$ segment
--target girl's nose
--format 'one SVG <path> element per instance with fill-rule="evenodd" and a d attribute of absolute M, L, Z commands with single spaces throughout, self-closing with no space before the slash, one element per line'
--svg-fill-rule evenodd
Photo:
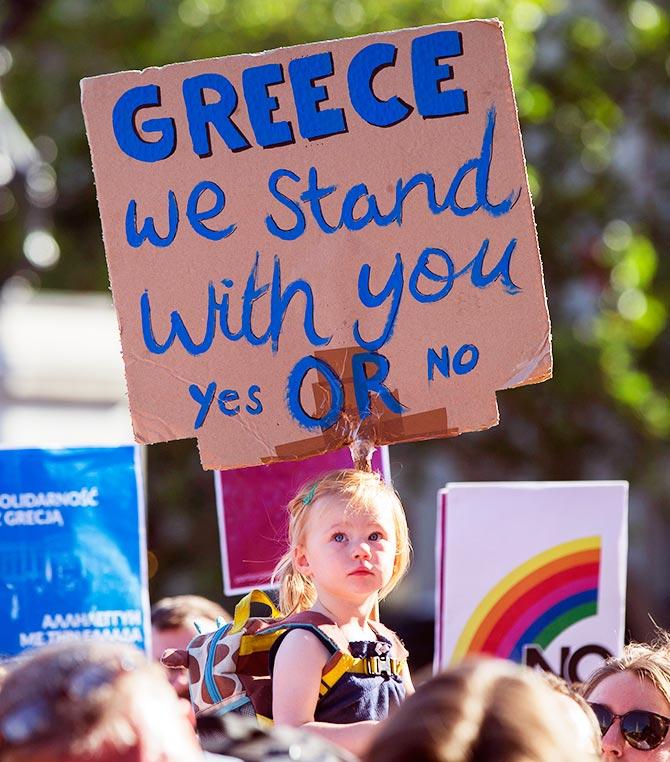
<path fill-rule="evenodd" d="M 602 740 L 602 747 L 603 757 L 605 760 L 618 759 L 622 757 L 624 752 L 625 740 L 620 731 L 618 718 L 613 721 Z"/>
<path fill-rule="evenodd" d="M 371 554 L 370 551 L 370 547 L 367 541 L 362 541 L 354 544 L 353 553 L 353 557 L 357 559 L 364 558 L 369 558 Z"/>

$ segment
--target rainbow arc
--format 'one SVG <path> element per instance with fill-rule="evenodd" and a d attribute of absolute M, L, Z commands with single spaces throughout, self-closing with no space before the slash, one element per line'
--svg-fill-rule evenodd
<path fill-rule="evenodd" d="M 484 653 L 521 662 L 524 645 L 535 644 L 544 649 L 559 635 L 578 621 L 597 614 L 601 548 L 601 537 L 590 536 L 557 545 L 534 556 L 513 570 L 492 588 L 477 607 L 466 624 L 458 640 L 452 656 L 452 663 L 459 661 L 469 654 Z"/>

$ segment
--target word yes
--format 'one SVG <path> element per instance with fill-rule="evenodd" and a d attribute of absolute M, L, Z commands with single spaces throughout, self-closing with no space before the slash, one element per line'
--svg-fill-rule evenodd
<path fill-rule="evenodd" d="M 194 424 L 194 429 L 199 429 L 204 423 L 215 397 L 220 411 L 224 415 L 230 417 L 238 415 L 241 410 L 239 393 L 235 389 L 227 388 L 223 389 L 216 394 L 217 384 L 212 380 L 204 390 L 197 384 L 190 384 L 189 392 L 194 401 L 200 406 Z M 261 390 L 258 385 L 254 384 L 247 389 L 248 402 L 245 406 L 245 411 L 250 415 L 258 415 L 263 411 L 263 405 L 258 395 Z"/>

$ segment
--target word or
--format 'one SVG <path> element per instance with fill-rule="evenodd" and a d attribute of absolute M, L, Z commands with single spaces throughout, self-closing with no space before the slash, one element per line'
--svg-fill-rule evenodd
<path fill-rule="evenodd" d="M 336 423 L 342 412 L 345 398 L 343 384 L 335 370 L 324 360 L 311 356 L 306 356 L 296 364 L 289 375 L 286 391 L 286 400 L 289 412 L 297 423 L 307 429 L 327 429 Z M 407 409 L 393 395 L 390 390 L 384 383 L 390 368 L 390 363 L 384 355 L 368 352 L 361 352 L 353 355 L 351 360 L 354 391 L 359 419 L 364 420 L 371 414 L 371 398 L 379 399 L 392 413 L 400 414 Z M 312 416 L 304 409 L 301 399 L 301 390 L 306 375 L 314 369 L 327 383 L 330 391 L 330 405 L 320 418 Z M 370 366 L 373 370 L 369 375 Z"/>
<path fill-rule="evenodd" d="M 193 400 L 200 406 L 194 424 L 196 430 L 203 425 L 213 401 L 216 396 L 219 410 L 224 415 L 230 417 L 238 415 L 241 409 L 240 404 L 236 404 L 240 399 L 239 393 L 235 389 L 225 388 L 216 395 L 216 381 L 211 381 L 204 390 L 196 384 L 191 384 L 188 389 Z M 251 415 L 259 415 L 263 410 L 263 405 L 258 395 L 261 390 L 258 385 L 254 384 L 247 389 L 247 397 L 249 401 L 245 406 L 246 412 Z"/>
<path fill-rule="evenodd" d="M 232 153 L 251 148 L 250 139 L 233 120 L 239 101 L 238 93 L 233 83 L 221 73 L 209 72 L 185 79 L 182 84 L 183 104 L 194 154 L 202 158 L 213 155 L 212 127 Z M 453 68 L 442 59 L 462 56 L 463 50 L 461 33 L 451 30 L 443 30 L 417 37 L 412 41 L 411 58 L 413 94 L 418 114 L 425 119 L 459 115 L 468 113 L 467 93 L 461 88 L 444 88 L 442 84 L 454 78 Z M 167 116 L 145 119 L 138 130 L 136 122 L 138 111 L 163 106 L 160 86 L 149 84 L 131 88 L 121 95 L 113 108 L 112 121 L 114 134 L 119 147 L 128 156 L 138 161 L 153 163 L 167 159 L 175 152 L 178 138 L 175 119 Z M 349 132 L 344 109 L 323 107 L 329 98 L 326 86 L 318 82 L 336 74 L 332 52 L 326 51 L 293 59 L 288 63 L 288 74 L 301 138 L 311 141 Z M 379 99 L 373 89 L 374 78 L 382 69 L 396 66 L 397 47 L 390 43 L 373 43 L 358 51 L 349 62 L 347 73 L 348 92 L 351 106 L 362 120 L 375 127 L 387 128 L 406 120 L 414 108 L 396 94 L 384 101 Z M 291 121 L 274 121 L 273 115 L 280 107 L 278 98 L 270 93 L 270 88 L 285 84 L 284 67 L 277 62 L 247 67 L 242 74 L 242 89 L 250 124 L 258 145 L 266 149 L 296 143 Z M 143 134 L 158 134 L 158 139 L 148 141 Z"/>

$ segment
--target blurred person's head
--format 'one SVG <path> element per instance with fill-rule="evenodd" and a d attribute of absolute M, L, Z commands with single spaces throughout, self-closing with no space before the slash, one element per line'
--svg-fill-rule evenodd
<path fill-rule="evenodd" d="M 130 646 L 101 642 L 77 642 L 45 647 L 30 654 L 9 672 L 0 690 L 0 758 L 4 762 L 120 762 L 194 762 L 203 758 L 189 717 L 190 705 L 175 695 L 158 665 L 148 661 L 140 651 Z"/>
<path fill-rule="evenodd" d="M 582 693 L 591 706 L 598 720 L 602 735 L 602 751 L 605 760 L 621 760 L 625 762 L 670 762 L 670 737 L 668 733 L 670 726 L 670 638 L 667 633 L 660 633 L 658 639 L 652 644 L 633 643 L 626 646 L 621 656 L 608 659 L 589 676 L 582 686 Z"/>
<path fill-rule="evenodd" d="M 550 672 L 543 671 L 538 673 L 557 694 L 562 702 L 569 719 L 573 726 L 575 743 L 580 749 L 593 755 L 599 755 L 601 750 L 601 735 L 598 721 L 593 711 L 583 696 L 562 678 Z"/>
<path fill-rule="evenodd" d="M 414 762 L 421 759 L 430 762 L 581 762 L 592 761 L 594 755 L 580 750 L 574 742 L 574 731 L 559 696 L 529 669 L 505 661 L 493 659 L 476 659 L 462 664 L 437 676 L 420 687 L 382 727 L 365 757 L 364 762 Z"/>
<path fill-rule="evenodd" d="M 296 760 L 303 762 L 357 762 L 357 758 L 341 747 L 330 743 L 307 729 L 282 725 L 259 725 L 256 719 L 233 712 L 221 715 L 201 715 L 197 720 L 197 729 L 201 745 L 206 751 L 225 756 L 226 760 L 234 759 L 243 762 L 292 762 Z"/>
<path fill-rule="evenodd" d="M 164 652 L 169 649 L 185 649 L 198 632 L 209 632 L 217 628 L 217 621 L 229 622 L 232 617 L 218 604 L 201 596 L 191 595 L 180 595 L 161 599 L 153 605 L 151 610 L 152 632 L 152 653 L 154 660 L 159 661 Z M 188 675 L 185 670 L 171 669 L 166 671 L 167 677 L 178 695 L 188 698 Z"/>

